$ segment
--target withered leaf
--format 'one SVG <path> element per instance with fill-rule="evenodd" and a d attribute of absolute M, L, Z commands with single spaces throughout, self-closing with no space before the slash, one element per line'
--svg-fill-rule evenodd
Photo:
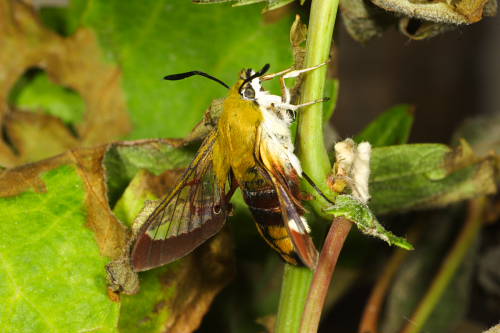
<path fill-rule="evenodd" d="M 112 141 L 126 134 L 130 128 L 130 123 L 121 86 L 121 72 L 117 67 L 105 62 L 95 36 L 90 30 L 80 29 L 70 37 L 63 37 L 44 27 L 33 9 L 22 1 L 0 0 L 0 39 L 2 43 L 0 54 L 0 125 L 5 121 L 5 117 L 12 111 L 7 102 L 9 94 L 17 80 L 30 68 L 39 68 L 46 71 L 51 80 L 63 86 L 71 88 L 82 96 L 86 103 L 87 109 L 82 123 L 77 125 L 77 138 L 65 134 L 60 137 L 62 141 L 59 148 L 50 143 L 51 150 L 45 151 L 46 144 L 53 142 L 52 125 L 38 128 L 40 132 L 36 137 L 26 135 L 20 147 L 14 146 L 14 151 L 4 140 L 0 141 L 0 165 L 9 166 L 18 165 L 35 159 L 34 157 L 25 155 L 37 149 L 37 158 L 47 157 L 64 151 L 67 147 L 86 146 Z M 45 115 L 34 113 L 33 118 L 40 117 L 40 120 L 32 120 L 32 124 L 48 120 Z M 15 120 L 19 119 L 15 117 L 10 119 L 9 127 L 16 128 Z M 32 149 L 25 149 L 28 141 Z M 14 154 L 16 149 L 22 154 Z"/>
<path fill-rule="evenodd" d="M 394 23 L 396 19 L 388 15 L 381 9 L 375 6 L 367 0 L 340 0 L 340 7 L 344 24 L 348 32 L 352 38 L 362 43 L 366 42 L 375 37 L 380 37 L 385 29 L 390 25 Z"/>
<path fill-rule="evenodd" d="M 421 1 L 399 0 L 371 0 L 375 5 L 388 11 L 392 12 L 412 18 L 420 19 L 434 22 L 454 24 L 468 24 L 476 22 L 482 19 L 483 15 L 483 9 L 489 0 L 464 0 L 451 2 L 442 0 L 440 1 Z"/>

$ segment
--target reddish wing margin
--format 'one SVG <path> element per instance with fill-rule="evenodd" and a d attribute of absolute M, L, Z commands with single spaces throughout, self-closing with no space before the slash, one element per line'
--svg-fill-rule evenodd
<path fill-rule="evenodd" d="M 171 262 L 188 254 L 219 231 L 224 224 L 228 214 L 228 199 L 224 189 L 219 186 L 213 168 L 212 151 L 216 136 L 213 131 L 205 140 L 174 190 L 164 198 L 140 228 L 133 246 L 131 256 L 131 263 L 135 271 L 142 271 L 154 268 Z"/>
<path fill-rule="evenodd" d="M 259 169 L 261 174 L 270 182 L 274 185 L 279 201 L 284 225 L 287 227 L 288 233 L 292 241 L 295 251 L 301 260 L 303 264 L 313 270 L 316 268 L 319 255 L 310 235 L 305 219 L 301 215 L 298 210 L 299 208 L 303 212 L 303 208 L 296 203 L 293 191 L 288 183 L 283 178 L 283 174 L 279 169 L 273 170 L 268 170 L 263 163 Z M 294 175 L 288 178 L 291 182 Z"/>

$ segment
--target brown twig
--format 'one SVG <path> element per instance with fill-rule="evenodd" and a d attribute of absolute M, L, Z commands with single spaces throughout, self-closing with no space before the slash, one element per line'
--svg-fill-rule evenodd
<path fill-rule="evenodd" d="M 352 226 L 352 222 L 342 217 L 336 217 L 332 223 L 320 255 L 317 269 L 314 275 L 307 299 L 302 319 L 300 333 L 313 333 L 317 332 L 323 307 L 337 261 L 345 240 Z"/>

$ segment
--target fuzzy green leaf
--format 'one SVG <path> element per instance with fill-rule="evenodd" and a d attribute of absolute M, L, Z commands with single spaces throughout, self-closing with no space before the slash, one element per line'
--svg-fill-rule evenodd
<path fill-rule="evenodd" d="M 376 214 L 443 206 L 480 195 L 494 193 L 496 190 L 493 157 L 476 158 L 466 144 L 454 150 L 444 145 L 438 144 L 413 144 L 376 148 L 372 150 L 371 165 L 370 190 L 372 198 L 369 204 L 371 208 Z"/>
<path fill-rule="evenodd" d="M 396 236 L 382 226 L 377 220 L 366 204 L 363 203 L 351 195 L 338 195 L 335 199 L 335 204 L 324 210 L 336 217 L 343 217 L 355 223 L 359 230 L 365 234 L 381 239 L 388 243 L 390 245 L 394 245 L 410 251 L 414 247 L 403 238 Z"/>
<path fill-rule="evenodd" d="M 29 190 L 17 196 L 0 199 L 0 248 L 0 327 L 0 331 L 11 332 L 75 332 L 92 331 L 113 332 L 118 320 L 119 305 L 111 301 L 106 294 L 106 279 L 104 267 L 107 260 L 101 256 L 92 231 L 85 226 L 87 222 L 85 200 L 85 191 L 82 179 L 73 166 L 62 166 L 41 175 L 47 191 L 42 193 Z"/>
<path fill-rule="evenodd" d="M 377 147 L 401 144 L 407 143 L 413 122 L 412 106 L 404 104 L 397 105 L 386 111 L 379 116 L 364 129 L 361 133 L 356 136 L 355 141 L 358 142 L 366 141 L 370 142 L 373 147 Z"/>

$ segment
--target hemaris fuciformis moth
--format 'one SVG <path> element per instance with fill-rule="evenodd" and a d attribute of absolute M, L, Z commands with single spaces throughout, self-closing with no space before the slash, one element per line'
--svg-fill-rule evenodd
<path fill-rule="evenodd" d="M 324 64 L 300 70 L 288 69 L 277 73 L 264 75 L 270 67 L 267 63 L 258 73 L 250 69 L 241 71 L 238 81 L 231 88 L 221 81 L 205 73 L 197 71 L 165 76 L 166 80 L 179 80 L 195 75 L 207 76 L 230 90 L 223 104 L 223 109 L 216 127 L 206 138 L 174 190 L 163 199 L 139 229 L 131 254 L 131 263 L 135 271 L 143 271 L 169 263 L 189 253 L 220 230 L 228 216 L 229 200 L 235 189 L 239 186 L 255 220 L 258 231 L 270 246 L 279 253 L 286 262 L 297 265 L 302 263 L 312 269 L 316 266 L 318 252 L 309 234 L 309 227 L 304 217 L 305 210 L 301 203 L 300 178 L 303 174 L 299 160 L 295 155 L 290 132 L 290 126 L 298 109 L 305 106 L 324 101 L 324 99 L 298 105 L 291 104 L 289 91 L 285 84 L 286 79 L 317 68 Z M 280 77 L 282 96 L 272 95 L 262 87 L 261 82 Z"/>

